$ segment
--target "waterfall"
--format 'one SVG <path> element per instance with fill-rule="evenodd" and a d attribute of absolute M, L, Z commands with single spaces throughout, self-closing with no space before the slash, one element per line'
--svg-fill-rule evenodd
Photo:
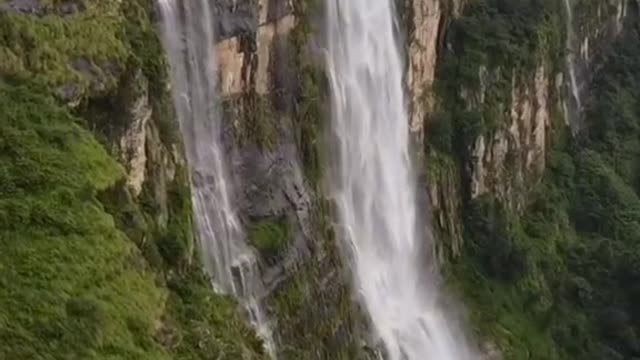
<path fill-rule="evenodd" d="M 263 290 L 258 270 L 257 259 L 253 251 L 245 242 L 245 235 L 235 212 L 232 201 L 233 191 L 221 142 L 221 114 L 217 105 L 216 90 L 217 76 L 212 2 L 205 0 L 158 0 L 162 19 L 162 39 L 171 67 L 172 94 L 187 157 L 191 171 L 192 199 L 195 224 L 199 240 L 201 257 L 206 271 L 211 277 L 216 290 L 223 293 L 234 294 L 246 310 L 250 320 L 265 343 L 268 352 L 273 353 L 273 345 L 270 329 L 260 304 L 260 296 Z"/>
<path fill-rule="evenodd" d="M 575 35 L 573 27 L 573 12 L 570 0 L 564 0 L 567 13 L 567 34 L 566 47 L 568 52 L 567 57 L 567 64 L 569 75 L 569 85 L 573 99 L 575 102 L 577 112 L 580 112 L 582 108 L 582 104 L 580 94 L 580 90 L 578 86 L 575 65 L 575 57 L 576 51 L 574 47 L 575 41 Z"/>
<path fill-rule="evenodd" d="M 343 231 L 343 252 L 351 265 L 355 288 L 370 317 L 374 333 L 383 343 L 385 358 L 393 360 L 463 360 L 475 358 L 458 327 L 443 312 L 435 265 L 430 257 L 430 247 L 420 228 L 425 220 L 418 213 L 416 176 L 412 168 L 409 150 L 408 110 L 403 90 L 403 64 L 400 53 L 401 44 L 394 37 L 395 20 L 393 0 L 327 0 L 327 70 L 331 86 L 332 114 L 332 130 L 336 162 L 332 178 L 331 193 L 337 207 L 337 215 Z"/>

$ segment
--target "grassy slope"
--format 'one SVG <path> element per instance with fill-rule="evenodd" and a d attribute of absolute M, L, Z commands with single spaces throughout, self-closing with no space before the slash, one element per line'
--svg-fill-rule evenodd
<path fill-rule="evenodd" d="M 0 359 L 257 359 L 263 357 L 260 341 L 240 317 L 233 300 L 213 294 L 197 262 L 190 262 L 191 213 L 188 185 L 183 168 L 168 189 L 168 226 L 157 225 L 156 200 L 144 192 L 140 200 L 132 199 L 123 185 L 124 170 L 84 126 L 97 126 L 102 144 L 112 141 L 100 130 L 121 123 L 118 101 L 106 102 L 106 106 L 84 112 L 85 103 L 95 97 L 120 97 L 120 82 L 139 68 L 149 80 L 155 121 L 166 147 L 174 147 L 176 136 L 165 136 L 173 130 L 166 91 L 166 70 L 160 45 L 149 19 L 150 0 L 124 1 L 85 1 L 87 10 L 68 16 L 51 15 L 42 16 L 0 13 L 0 196 L 0 344 Z M 79 86 L 80 116 L 72 114 L 53 97 L 58 86 L 70 83 Z M 80 57 L 90 63 L 90 73 L 73 68 L 71 61 Z M 153 195 L 154 184 L 143 185 Z"/>
<path fill-rule="evenodd" d="M 167 294 L 154 284 L 152 274 L 148 271 L 133 245 L 114 225 L 113 219 L 106 213 L 95 197 L 96 192 L 113 184 L 123 173 L 119 166 L 91 136 L 77 125 L 77 120 L 56 105 L 50 97 L 36 93 L 35 88 L 0 84 L 0 121 L 0 170 L 3 186 L 0 192 L 1 281 L 7 291 L 0 293 L 2 357 L 9 359 L 48 358 L 105 358 L 109 356 L 162 359 L 167 357 L 154 344 L 151 336 L 155 320 L 163 309 L 163 299 Z"/>

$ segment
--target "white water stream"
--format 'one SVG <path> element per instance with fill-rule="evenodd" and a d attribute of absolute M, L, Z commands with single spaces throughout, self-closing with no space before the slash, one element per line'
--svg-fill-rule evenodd
<path fill-rule="evenodd" d="M 258 270 L 256 257 L 253 251 L 245 242 L 245 235 L 233 207 L 233 188 L 229 179 L 227 166 L 221 143 L 221 114 L 217 106 L 216 87 L 217 77 L 212 0 L 158 0 L 162 18 L 162 40 L 170 62 L 172 91 L 176 110 L 192 175 L 192 201 L 202 260 L 216 290 L 235 295 L 247 311 L 251 322 L 265 343 L 268 351 L 274 354 L 271 332 L 260 305 L 259 296 L 263 290 Z"/>
<path fill-rule="evenodd" d="M 420 227 L 426 220 L 417 211 L 417 185 L 409 154 L 408 110 L 403 90 L 403 64 L 400 53 L 401 45 L 394 35 L 395 17 L 393 0 L 325 0 L 327 4 L 327 70 L 331 85 L 332 113 L 332 132 L 337 154 L 331 194 L 336 201 L 340 225 L 344 230 L 345 254 L 352 268 L 355 287 L 370 316 L 373 329 L 384 345 L 384 358 L 392 360 L 464 360 L 476 358 L 453 321 L 448 318 L 439 303 L 441 299 L 435 267 L 429 251 L 430 246 Z"/>
<path fill-rule="evenodd" d="M 580 95 L 580 90 L 578 85 L 575 67 L 575 58 L 577 52 L 575 48 L 576 42 L 573 23 L 573 12 L 572 5 L 570 0 L 564 0 L 567 13 L 567 36 L 566 40 L 567 58 L 567 63 L 569 75 L 569 86 L 576 106 L 577 114 L 582 110 L 582 103 Z"/>

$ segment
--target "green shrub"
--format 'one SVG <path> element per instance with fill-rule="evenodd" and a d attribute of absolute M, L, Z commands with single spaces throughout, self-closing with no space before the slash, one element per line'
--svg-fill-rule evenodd
<path fill-rule="evenodd" d="M 426 132 L 425 136 L 428 146 L 444 154 L 451 154 L 453 151 L 453 146 L 454 126 L 453 121 L 447 112 L 438 112 L 430 116 L 427 120 Z"/>
<path fill-rule="evenodd" d="M 260 253 L 265 259 L 271 259 L 278 255 L 281 251 L 285 249 L 289 242 L 291 234 L 289 221 L 285 216 L 277 218 L 272 218 L 262 219 L 252 224 L 249 228 L 248 237 L 250 242 Z"/>
<path fill-rule="evenodd" d="M 640 95 L 640 33 L 637 18 L 633 18 L 594 79 L 592 103 L 586 113 L 585 130 L 570 140 L 564 128 L 556 129 L 543 180 L 529 193 L 527 206 L 520 215 L 507 211 L 494 199 L 476 198 L 465 205 L 465 258 L 452 265 L 453 282 L 466 293 L 472 305 L 474 322 L 483 334 L 491 334 L 502 349 L 506 359 L 533 358 L 556 359 L 631 359 L 640 356 L 640 343 L 637 335 L 640 330 L 640 312 L 635 305 L 640 299 L 640 255 L 640 201 L 637 170 L 640 163 L 638 136 L 640 132 L 640 109 L 632 100 Z M 496 277 L 507 269 L 515 269 L 519 276 L 511 279 Z"/>
<path fill-rule="evenodd" d="M 468 242 L 467 243 L 470 251 L 469 256 L 479 260 L 488 274 L 499 279 L 515 281 L 521 278 L 529 271 L 528 266 L 527 251 L 520 240 L 516 238 L 516 234 L 511 229 L 512 225 L 507 217 L 503 205 L 484 198 L 471 201 L 465 222 Z"/>

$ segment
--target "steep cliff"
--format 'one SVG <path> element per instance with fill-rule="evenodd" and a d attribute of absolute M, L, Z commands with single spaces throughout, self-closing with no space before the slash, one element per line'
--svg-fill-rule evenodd
<path fill-rule="evenodd" d="M 472 324 L 479 338 L 495 342 L 504 358 L 628 358 L 635 355 L 635 322 L 626 302 L 634 296 L 629 292 L 620 294 L 612 304 L 604 305 L 602 297 L 611 292 L 608 282 L 622 281 L 613 277 L 617 267 L 608 262 L 613 258 L 630 265 L 619 252 L 607 260 L 595 257 L 588 249 L 616 246 L 621 251 L 634 251 L 631 239 L 612 237 L 609 232 L 626 222 L 609 222 L 608 230 L 602 227 L 607 220 L 583 200 L 594 196 L 620 211 L 628 207 L 613 200 L 635 183 L 632 132 L 623 136 L 620 129 L 635 123 L 635 113 L 623 99 L 612 99 L 618 94 L 631 95 L 636 86 L 619 82 L 619 76 L 634 78 L 634 61 L 630 61 L 635 45 L 636 3 L 623 1 L 595 2 L 521 1 L 486 1 L 455 2 L 412 1 L 415 25 L 410 23 L 408 80 L 423 89 L 412 89 L 414 122 L 424 127 L 426 174 L 441 261 L 452 288 L 467 304 Z M 603 314 L 612 312 L 626 320 L 606 325 L 625 335 L 603 335 Z M 415 34 L 416 29 L 434 29 L 439 18 L 437 33 Z M 591 263 L 601 274 L 581 275 Z M 598 177 L 611 182 L 611 187 L 604 191 Z M 424 39 L 438 39 L 436 44 L 426 47 Z M 424 76 L 416 82 L 416 63 Z M 416 106 L 416 93 L 423 97 L 421 105 Z M 599 163 L 604 159 L 618 165 L 609 166 Z M 584 227 L 587 217 L 594 227 Z M 629 44 L 629 49 L 622 51 L 623 43 Z"/>

